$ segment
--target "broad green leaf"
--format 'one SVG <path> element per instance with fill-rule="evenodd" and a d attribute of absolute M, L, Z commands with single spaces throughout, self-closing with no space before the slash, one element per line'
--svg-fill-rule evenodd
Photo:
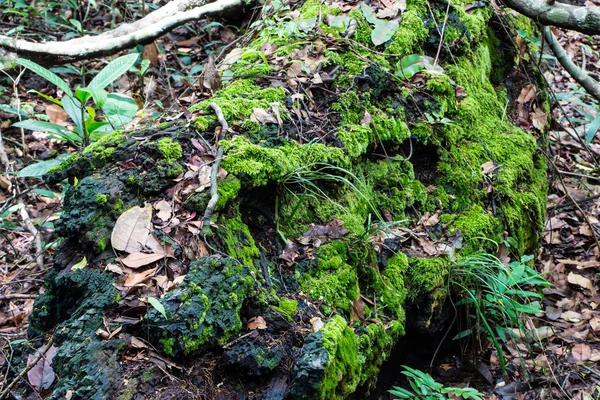
<path fill-rule="evenodd" d="M 66 97 L 62 99 L 62 105 L 64 109 L 80 131 L 82 131 L 84 118 L 82 110 L 81 103 L 77 98 Z"/>
<path fill-rule="evenodd" d="M 6 218 L 11 214 L 19 210 L 20 206 L 17 204 L 10 207 L 6 210 L 4 212 L 1 216 L 0 214 L 0 220 L 2 220 Z"/>
<path fill-rule="evenodd" d="M 67 83 L 55 74 L 47 69 L 36 63 L 27 59 L 17 58 L 16 63 L 24 67 L 29 69 L 42 77 L 59 88 L 61 90 L 68 96 L 72 97 L 73 96 L 72 92 Z"/>
<path fill-rule="evenodd" d="M 60 155 L 54 159 L 42 161 L 36 163 L 28 166 L 19 171 L 18 172 L 17 176 L 22 178 L 27 177 L 41 178 L 45 174 L 51 169 L 60 165 L 71 155 L 67 153 L 65 153 Z"/>
<path fill-rule="evenodd" d="M 381 45 L 387 42 L 392 38 L 399 27 L 399 22 L 395 20 L 387 22 L 382 21 L 375 25 L 373 30 L 371 33 L 371 39 L 374 45 L 377 46 Z"/>
<path fill-rule="evenodd" d="M 32 190 L 32 192 L 44 197 L 52 198 L 56 198 L 56 194 L 53 192 L 49 190 L 37 188 L 36 188 Z"/>
<path fill-rule="evenodd" d="M 599 112 L 595 119 L 590 123 L 586 137 L 586 146 L 590 146 L 589 145 L 595 136 L 597 132 L 600 127 L 600 112 Z"/>
<path fill-rule="evenodd" d="M 107 118 L 115 128 L 119 128 L 131 121 L 137 112 L 138 106 L 134 99 L 125 95 L 117 93 L 110 93 L 107 98 L 106 102 L 102 108 Z"/>
<path fill-rule="evenodd" d="M 380 21 L 376 16 L 376 15 L 372 8 L 363 2 L 364 3 L 361 3 L 360 9 L 362 13 L 365 18 L 370 24 L 376 25 L 381 22 Z"/>
<path fill-rule="evenodd" d="M 156 298 L 152 297 L 148 297 L 148 300 L 151 306 L 159 312 L 164 318 L 166 320 L 168 319 L 167 316 L 165 309 L 162 303 Z"/>
<path fill-rule="evenodd" d="M 75 95 L 84 105 L 91 96 L 98 107 L 102 107 L 105 103 L 107 98 L 107 94 L 105 90 L 100 88 L 90 87 L 85 87 L 76 90 Z"/>
<path fill-rule="evenodd" d="M 88 88 L 104 89 L 105 88 L 116 80 L 133 66 L 139 57 L 139 53 L 134 53 L 122 56 L 112 61 L 97 74 L 92 80 L 88 86 Z"/>
<path fill-rule="evenodd" d="M 28 117 L 28 115 L 23 109 L 19 110 L 17 110 L 17 108 L 10 106 L 6 104 L 0 104 L 0 111 L 7 113 L 10 113 L 15 115 L 19 114 L 19 112 L 22 117 Z"/>
<path fill-rule="evenodd" d="M 51 123 L 49 122 L 33 120 L 29 119 L 30 120 L 21 121 L 14 124 L 11 126 L 26 129 L 35 131 L 46 132 L 50 132 L 60 134 L 67 130 L 66 128 L 60 125 Z"/>

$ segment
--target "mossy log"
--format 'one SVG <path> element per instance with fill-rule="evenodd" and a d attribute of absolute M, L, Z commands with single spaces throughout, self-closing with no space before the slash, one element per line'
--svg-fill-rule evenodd
<path fill-rule="evenodd" d="M 510 26 L 491 23 L 493 9 L 484 6 L 465 12 L 466 1 L 447 3 L 409 0 L 395 35 L 385 45 L 373 46 L 372 26 L 358 8 L 347 13 L 351 33 L 336 26 L 337 5 L 311 1 L 270 17 L 238 61 L 230 67 L 223 88 L 190 109 L 195 119 L 159 125 L 141 131 L 112 133 L 73 156 L 46 176 L 48 182 L 70 181 L 57 231 L 63 240 L 46 279 L 46 291 L 36 300 L 29 332 L 33 339 L 52 329 L 59 349 L 53 363 L 58 379 L 52 388 L 52 398 L 91 399 L 132 399 L 138 393 L 156 398 L 221 398 L 284 399 L 344 399 L 360 388 L 365 394 L 374 384 L 381 365 L 397 342 L 409 330 L 428 334 L 443 327 L 447 276 L 456 258 L 478 251 L 494 252 L 506 239 L 516 257 L 536 250 L 542 227 L 547 186 L 545 159 L 536 149 L 546 144 L 543 134 L 517 118 L 517 97 L 525 85 L 537 83 L 523 58 L 507 45 Z M 229 174 L 217 180 L 219 199 L 212 215 L 209 234 L 169 234 L 154 224 L 159 241 L 175 250 L 167 262 L 159 260 L 155 276 L 186 276 L 182 283 L 159 299 L 165 314 L 138 299 L 157 295 L 146 286 L 120 291 L 122 285 L 111 267 L 118 253 L 111 248 L 111 233 L 118 217 L 129 208 L 168 199 L 177 211 L 201 219 L 209 200 L 209 190 L 181 192 L 195 159 L 212 144 L 220 125 L 209 104 L 217 103 L 232 128 L 218 144 L 225 152 L 220 166 Z M 182 381 L 163 381 L 161 369 L 122 358 L 131 348 L 132 335 L 154 346 L 148 358 L 171 358 L 187 372 L 170 371 Z M 414 54 L 436 56 L 439 48 L 439 66 L 406 79 L 397 68 L 404 56 Z M 531 102 L 547 113 L 546 100 L 541 93 Z M 257 109 L 266 110 L 275 121 L 256 119 Z M 108 339 L 96 333 L 99 328 L 118 333 Z M 85 256 L 88 263 L 84 269 L 71 270 Z M 446 28 L 440 45 L 441 22 Z M 265 326 L 255 328 L 258 316 Z"/>

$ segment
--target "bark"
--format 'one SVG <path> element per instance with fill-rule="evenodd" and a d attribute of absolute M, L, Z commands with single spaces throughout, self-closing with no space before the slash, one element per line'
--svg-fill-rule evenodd
<path fill-rule="evenodd" d="M 504 4 L 518 12 L 544 25 L 551 25 L 592 35 L 600 34 L 600 7 L 594 6 L 576 6 L 552 0 L 501 0 Z"/>

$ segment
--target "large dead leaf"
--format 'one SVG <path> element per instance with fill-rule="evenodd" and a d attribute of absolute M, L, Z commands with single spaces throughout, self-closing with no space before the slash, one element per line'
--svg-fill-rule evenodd
<path fill-rule="evenodd" d="M 266 322 L 262 316 L 258 316 L 250 319 L 246 327 L 250 330 L 255 330 L 257 329 L 262 330 L 267 329 L 267 325 Z"/>
<path fill-rule="evenodd" d="M 42 357 L 27 373 L 29 383 L 38 391 L 48 389 L 52 384 L 55 378 L 55 374 L 52 367 L 52 361 L 57 352 L 58 348 L 52 345 Z M 39 348 L 35 354 L 29 355 L 27 361 L 28 365 L 31 365 L 43 350 L 43 348 Z"/>
<path fill-rule="evenodd" d="M 590 290 L 592 296 L 595 296 L 595 289 L 591 280 L 582 276 L 583 275 L 576 274 L 572 272 L 570 272 L 567 278 L 569 283 L 582 287 L 582 288 Z"/>
<path fill-rule="evenodd" d="M 147 265 L 164 258 L 165 254 L 163 253 L 150 253 L 136 252 L 129 255 L 120 261 L 128 267 L 135 269 Z"/>
<path fill-rule="evenodd" d="M 113 229 L 111 237 L 111 244 L 114 249 L 131 253 L 139 252 L 145 247 L 149 237 L 151 229 L 152 206 L 148 204 L 143 208 L 136 206 L 124 212 L 118 219 Z"/>
<path fill-rule="evenodd" d="M 142 272 L 129 275 L 125 281 L 123 285 L 126 287 L 130 287 L 142 283 L 146 280 L 155 272 L 157 268 L 152 268 L 152 269 Z"/>
<path fill-rule="evenodd" d="M 172 213 L 172 209 L 171 204 L 164 200 L 160 200 L 159 202 L 155 204 L 154 208 L 158 211 L 157 216 L 159 218 L 164 222 L 167 222 L 171 217 Z"/>
<path fill-rule="evenodd" d="M 45 112 L 49 119 L 49 122 L 60 125 L 66 121 L 68 117 L 67 113 L 65 112 L 63 108 L 55 104 L 50 104 L 46 106 Z"/>

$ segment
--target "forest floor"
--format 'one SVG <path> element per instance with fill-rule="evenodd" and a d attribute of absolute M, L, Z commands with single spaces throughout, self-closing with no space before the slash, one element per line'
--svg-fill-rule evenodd
<path fill-rule="evenodd" d="M 590 124 L 598 112 L 598 104 L 583 92 L 550 56 L 544 58 L 542 69 L 549 85 L 549 91 L 558 96 L 553 104 L 550 148 L 546 151 L 549 167 L 548 208 L 544 240 L 537 258 L 537 266 L 552 286 L 545 290 L 544 315 L 523 321 L 530 334 L 504 345 L 505 352 L 512 366 L 509 378 L 500 383 L 491 378 L 499 371 L 498 355 L 488 349 L 468 349 L 463 355 L 457 346 L 455 352 L 434 362 L 433 375 L 441 381 L 455 386 L 468 384 L 469 379 L 484 384 L 478 388 L 486 391 L 491 399 L 544 399 L 549 398 L 600 399 L 600 275 L 600 165 L 600 139 L 597 134 L 588 146 L 585 141 Z M 49 186 L 35 179 L 22 179 L 6 174 L 0 177 L 0 386 L 6 385 L 12 344 L 26 339 L 26 329 L 34 300 L 43 288 L 44 273 L 51 267 L 55 239 L 54 223 L 59 217 L 62 195 L 61 186 Z M 141 126 L 150 119 L 169 120 L 188 113 L 187 108 L 198 101 L 198 78 L 210 52 L 218 54 L 242 39 L 235 28 L 220 25 L 199 23 L 177 29 L 159 41 L 165 53 L 159 55 L 154 45 L 145 46 L 144 53 L 150 64 L 149 72 L 143 76 L 125 75 L 115 84 L 119 92 L 131 94 L 147 115 L 134 120 L 130 127 Z M 32 74 L 14 75 L 0 82 L 0 113 L 0 131 L 13 173 L 36 161 L 50 159 L 56 155 L 76 151 L 75 147 L 41 134 L 10 128 L 15 116 L 7 107 L 16 107 L 32 114 L 46 114 L 51 122 L 65 123 L 67 115 L 30 90 L 35 90 L 52 97 L 57 94 L 46 81 Z M 599 39 L 572 32 L 560 32 L 560 40 L 574 61 L 596 77 L 600 76 Z M 67 74 L 71 88 L 85 81 L 80 71 L 98 71 L 107 60 L 94 60 L 63 67 L 58 71 Z M 5 15 L 0 18 L 0 29 L 4 34 L 15 27 L 17 19 Z M 99 15 L 96 26 L 110 23 L 105 16 Z M 400 365 L 394 373 L 400 382 Z M 465 365 L 473 366 L 465 372 Z"/>

